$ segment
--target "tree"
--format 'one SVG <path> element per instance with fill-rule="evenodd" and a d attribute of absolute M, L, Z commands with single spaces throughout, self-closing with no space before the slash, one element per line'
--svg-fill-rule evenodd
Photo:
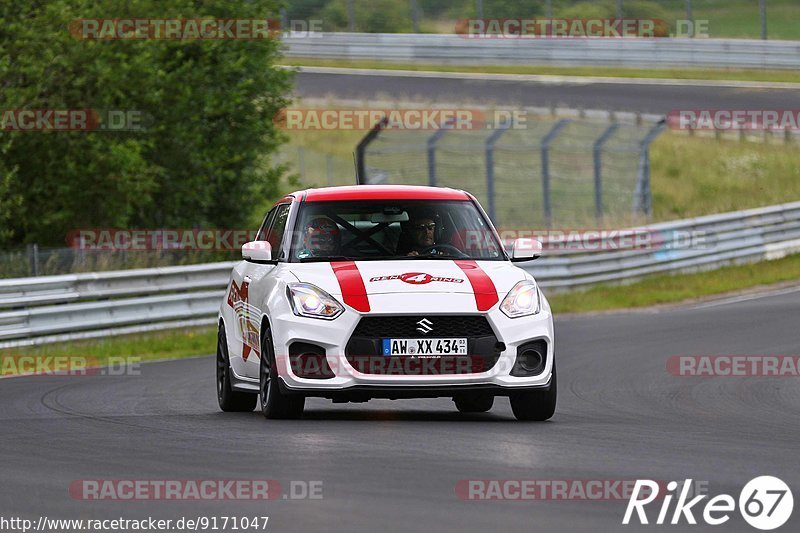
<path fill-rule="evenodd" d="M 278 172 L 265 163 L 283 139 L 271 119 L 287 102 L 292 73 L 275 67 L 281 48 L 278 40 L 82 40 L 70 35 L 67 25 L 78 18 L 277 18 L 278 4 L 272 1 L 216 0 L 201 2 L 179 0 L 164 4 L 156 0 L 62 0 L 15 2 L 1 0 L 0 9 L 0 84 L 0 109 L 62 109 L 135 110 L 149 117 L 144 131 L 114 132 L 0 132 L 0 224 L 0 244 L 38 243 L 62 245 L 69 230 L 90 227 L 238 227 L 249 219 L 253 199 L 277 195 Z"/>

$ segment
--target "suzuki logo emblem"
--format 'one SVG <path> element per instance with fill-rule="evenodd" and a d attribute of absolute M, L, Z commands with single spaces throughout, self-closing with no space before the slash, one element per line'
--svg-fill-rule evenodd
<path fill-rule="evenodd" d="M 420 326 L 415 329 L 421 333 L 426 334 L 430 333 L 433 329 L 432 327 L 433 323 L 426 318 L 424 318 L 416 323 Z"/>

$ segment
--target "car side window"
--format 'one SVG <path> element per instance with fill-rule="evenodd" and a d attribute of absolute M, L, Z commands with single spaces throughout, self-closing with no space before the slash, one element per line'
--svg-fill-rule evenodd
<path fill-rule="evenodd" d="M 278 207 L 275 207 L 269 211 L 264 220 L 258 232 L 255 241 L 263 241 L 267 240 L 267 234 L 268 230 L 271 225 Z"/>
<path fill-rule="evenodd" d="M 283 204 L 276 207 L 274 217 L 270 228 L 266 234 L 266 239 L 270 244 L 274 253 L 273 257 L 282 258 L 282 254 L 281 245 L 285 231 L 291 204 Z"/>

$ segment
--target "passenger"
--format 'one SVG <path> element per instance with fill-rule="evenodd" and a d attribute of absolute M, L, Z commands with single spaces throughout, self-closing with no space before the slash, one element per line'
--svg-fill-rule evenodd
<path fill-rule="evenodd" d="M 303 248 L 297 252 L 298 259 L 303 259 L 315 257 L 323 257 L 334 256 L 339 254 L 341 240 L 341 233 L 337 224 L 328 218 L 324 217 L 317 217 L 310 220 L 305 226 L 303 230 Z"/>

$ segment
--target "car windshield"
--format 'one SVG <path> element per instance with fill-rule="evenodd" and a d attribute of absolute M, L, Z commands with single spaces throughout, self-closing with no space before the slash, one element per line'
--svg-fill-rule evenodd
<path fill-rule="evenodd" d="M 335 261 L 340 260 L 455 259 L 506 260 L 501 246 L 483 214 L 469 201 L 386 201 L 366 200 L 360 201 L 311 202 L 301 204 L 292 238 L 290 257 L 292 262 Z"/>

